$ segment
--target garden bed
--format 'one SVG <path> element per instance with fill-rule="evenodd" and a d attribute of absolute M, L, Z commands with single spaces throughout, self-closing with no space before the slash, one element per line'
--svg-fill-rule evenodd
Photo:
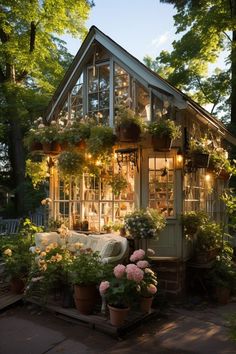
<path fill-rule="evenodd" d="M 92 315 L 84 315 L 79 313 L 76 308 L 65 308 L 61 307 L 61 304 L 56 301 L 50 301 L 45 305 L 45 309 L 51 312 L 58 317 L 69 322 L 86 325 L 93 329 L 97 330 L 115 337 L 122 337 L 145 322 L 158 316 L 159 315 L 159 311 L 152 309 L 150 313 L 144 314 L 140 312 L 131 310 L 124 325 L 120 327 L 115 327 L 110 324 L 109 317 L 108 313 L 104 314 L 98 312 Z M 41 306 L 40 301 L 35 298 L 27 298 L 28 302 Z"/>

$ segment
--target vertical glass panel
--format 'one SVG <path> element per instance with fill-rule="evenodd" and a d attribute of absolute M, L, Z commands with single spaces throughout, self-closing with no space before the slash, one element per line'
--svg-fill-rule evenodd
<path fill-rule="evenodd" d="M 166 217 L 174 215 L 174 183 L 173 158 L 161 158 L 155 157 L 157 158 L 149 158 L 149 207 L 154 208 L 161 212 Z"/>
<path fill-rule="evenodd" d="M 144 121 L 151 121 L 151 115 L 150 98 L 148 90 L 141 86 L 142 85 L 137 84 L 137 106 L 138 114 L 142 117 Z"/>
<path fill-rule="evenodd" d="M 104 65 L 104 66 L 99 67 L 99 89 L 100 91 L 104 90 L 108 90 L 109 89 L 110 75 L 110 69 L 108 65 Z"/>
<path fill-rule="evenodd" d="M 129 76 L 127 72 L 122 68 L 119 65 L 115 64 L 114 83 L 114 87 L 115 103 L 118 104 L 119 104 L 126 100 L 129 96 Z"/>

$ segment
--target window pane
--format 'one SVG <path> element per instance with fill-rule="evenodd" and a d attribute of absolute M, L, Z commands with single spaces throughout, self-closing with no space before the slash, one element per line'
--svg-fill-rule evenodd
<path fill-rule="evenodd" d="M 88 99 L 88 107 L 89 111 L 99 110 L 98 109 L 99 105 L 98 94 L 89 94 Z"/>
<path fill-rule="evenodd" d="M 104 66 L 99 67 L 99 90 L 108 90 L 109 88 L 110 70 L 108 65 L 104 65 Z"/>

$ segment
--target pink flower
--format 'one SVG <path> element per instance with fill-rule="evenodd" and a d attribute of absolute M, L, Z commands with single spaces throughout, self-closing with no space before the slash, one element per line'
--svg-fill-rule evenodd
<path fill-rule="evenodd" d="M 134 251 L 132 255 L 130 257 L 130 261 L 135 262 L 140 260 L 144 258 L 145 254 L 145 251 L 141 249 Z"/>
<path fill-rule="evenodd" d="M 142 262 L 141 260 L 137 262 L 137 266 L 142 269 L 144 269 L 148 267 L 149 265 L 149 263 L 148 262 L 144 260 Z"/>
<path fill-rule="evenodd" d="M 101 282 L 99 287 L 99 291 L 101 295 L 105 294 L 107 289 L 110 287 L 110 283 L 108 281 L 105 281 Z"/>
<path fill-rule="evenodd" d="M 144 272 L 134 264 L 128 264 L 126 267 L 127 279 L 132 280 L 134 280 L 136 282 L 140 282 L 142 281 L 144 276 Z"/>
<path fill-rule="evenodd" d="M 125 272 L 126 268 L 124 265 L 120 264 L 119 264 L 114 268 L 113 272 L 116 278 L 122 278 Z"/>
<path fill-rule="evenodd" d="M 147 287 L 147 291 L 151 294 L 154 295 L 157 291 L 157 287 L 155 285 L 151 284 L 150 283 Z"/>

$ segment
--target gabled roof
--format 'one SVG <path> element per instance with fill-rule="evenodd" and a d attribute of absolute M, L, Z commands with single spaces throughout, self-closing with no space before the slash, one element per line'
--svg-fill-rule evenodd
<path fill-rule="evenodd" d="M 174 105 L 180 109 L 188 108 L 194 111 L 198 117 L 218 130 L 221 135 L 232 144 L 236 145 L 236 138 L 229 133 L 224 124 L 214 117 L 202 107 L 186 95 L 172 85 L 166 80 L 148 68 L 142 63 L 109 37 L 106 35 L 96 27 L 92 26 L 89 31 L 74 59 L 48 105 L 45 115 L 46 120 L 50 120 L 54 115 L 57 108 L 64 101 L 66 96 L 75 83 L 75 73 L 82 69 L 82 67 L 93 51 L 93 43 L 99 43 L 128 67 L 131 73 L 133 72 L 142 79 L 149 83 L 149 86 L 167 96 L 172 97 Z"/>

